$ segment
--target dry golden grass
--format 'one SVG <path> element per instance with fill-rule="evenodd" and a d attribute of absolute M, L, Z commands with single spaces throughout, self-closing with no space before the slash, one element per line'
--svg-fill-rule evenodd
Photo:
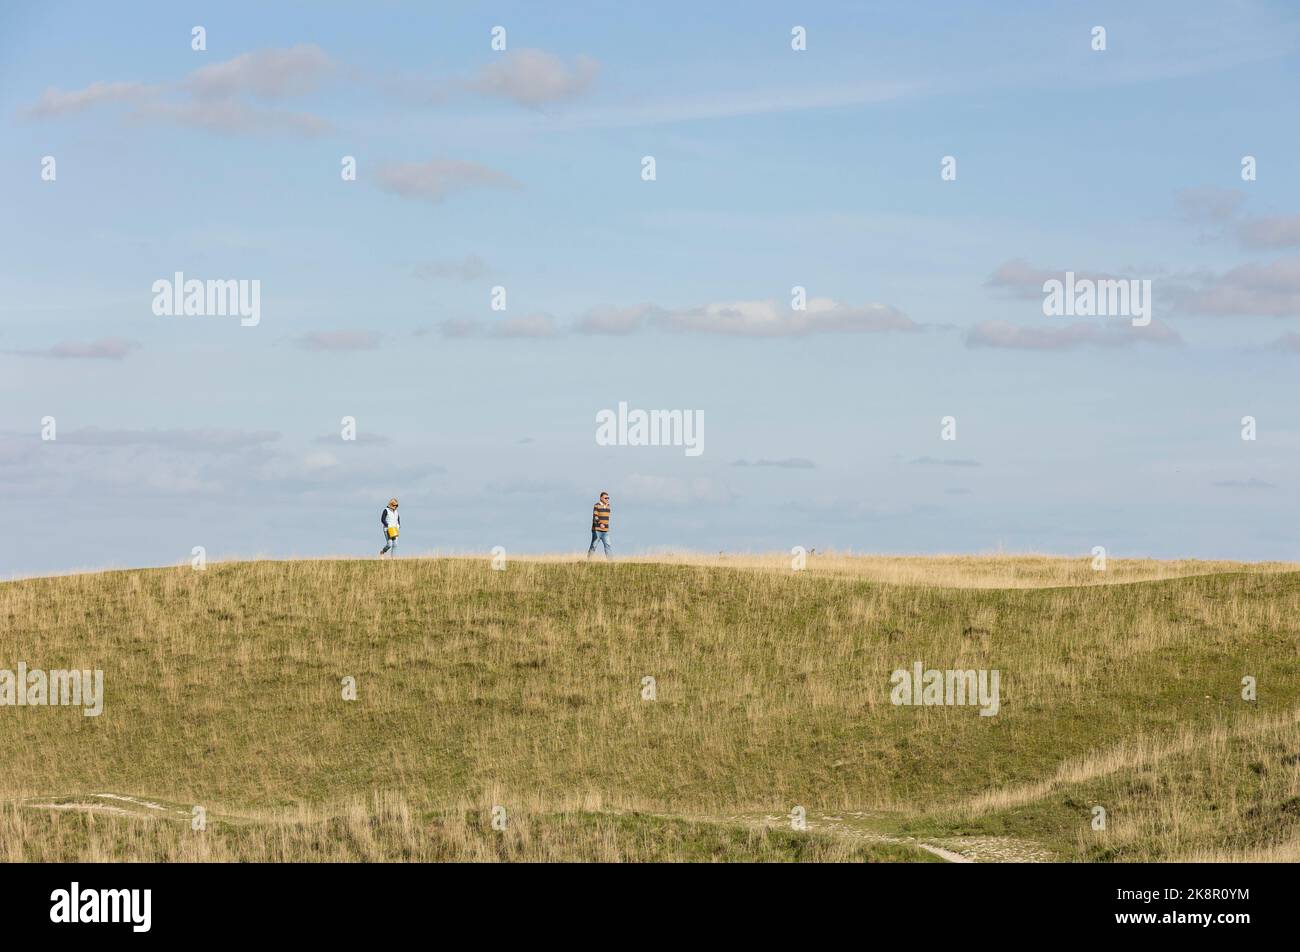
<path fill-rule="evenodd" d="M 461 810 L 484 821 L 483 804 L 498 796 L 543 834 L 495 858 L 584 858 L 575 838 L 588 837 L 586 857 L 651 858 L 655 814 L 696 817 L 791 809 L 885 811 L 899 826 L 962 810 L 970 821 L 991 822 L 1021 810 L 1062 856 L 1118 859 L 1283 848 L 1295 835 L 1285 787 L 1262 784 L 1244 753 L 1212 788 L 1223 802 L 1183 798 L 1162 809 L 1118 788 L 1141 813 L 1113 828 L 1114 853 L 1077 852 L 1075 832 L 1087 813 L 1065 802 L 1068 791 L 1185 763 L 1201 764 L 1220 744 L 1282 743 L 1300 701 L 1300 573 L 1291 565 L 1111 560 L 1104 577 L 1083 560 L 1019 557 L 883 558 L 813 554 L 805 572 L 791 573 L 788 556 L 714 557 L 679 555 L 650 560 L 514 559 L 499 573 L 484 559 L 256 562 L 34 579 L 0 585 L 0 666 L 103 668 L 107 701 L 99 719 L 68 709 L 0 708 L 0 798 L 84 799 L 105 792 L 206 807 L 219 822 L 209 858 L 264 857 L 249 829 L 287 830 L 281 857 L 431 856 L 407 843 L 408 828 L 441 857 L 473 858 L 498 840 L 471 847 L 450 832 Z M 48 809 L 39 814 L 69 837 L 59 849 L 141 859 L 196 848 L 184 823 L 153 823 L 146 834 L 137 818 Z M 929 667 L 1001 670 L 1001 712 L 984 719 L 972 708 L 892 706 L 889 673 L 919 660 Z M 700 843 L 731 843 L 703 856 L 790 858 L 790 851 L 695 825 L 672 842 L 685 858 Z M 5 848 L 32 859 L 49 830 L 12 806 Z M 1258 678 L 1259 701 L 1241 700 L 1242 676 Z M 113 835 L 80 848 L 90 822 Z M 356 826 L 363 812 L 380 825 L 369 841 Z M 357 701 L 341 699 L 343 677 L 356 678 Z M 646 676 L 656 678 L 657 701 L 641 699 Z M 1230 782 L 1279 803 L 1249 802 Z"/>
<path fill-rule="evenodd" d="M 1036 588 L 1117 584 L 1237 572 L 1271 573 L 1300 571 L 1300 563 L 1284 562 L 1249 563 L 1221 560 L 1107 559 L 1105 571 L 1094 570 L 1091 555 L 1074 558 L 1024 554 L 954 555 L 913 556 L 903 555 L 859 555 L 836 552 L 809 553 L 805 571 L 812 576 L 831 576 L 898 585 L 949 588 Z M 712 554 L 671 550 L 619 560 L 642 564 L 666 564 L 769 571 L 789 575 L 793 556 L 783 553 L 741 554 Z M 583 560 L 583 556 L 559 555 L 519 556 L 520 559 L 546 562 Z"/>
<path fill-rule="evenodd" d="M 928 854 L 905 844 L 865 843 L 829 836 L 621 811 L 600 811 L 574 806 L 543 809 L 515 798 L 503 829 L 491 827 L 492 802 L 462 802 L 435 813 L 418 809 L 397 793 L 377 793 L 324 808 L 302 805 L 286 811 L 260 811 L 244 818 L 212 817 L 203 831 L 193 831 L 187 818 L 90 811 L 85 803 L 70 803 L 65 811 L 15 802 L 0 803 L 0 862 L 114 862 L 124 858 L 174 862 L 857 862 L 934 861 Z"/>
<path fill-rule="evenodd" d="M 810 577 L 829 576 L 898 585 L 947 588 L 1037 588 L 1119 584 L 1217 574 L 1246 573 L 1282 573 L 1300 571 L 1300 562 L 1242 562 L 1227 560 L 1162 560 L 1143 558 L 1107 559 L 1105 571 L 1094 570 L 1092 556 L 1067 557 L 1021 554 L 944 555 L 865 555 L 834 551 L 814 552 L 808 554 L 805 571 Z M 791 574 L 791 553 L 714 554 L 680 550 L 662 550 L 651 554 L 617 557 L 618 563 L 693 566 L 710 568 L 769 571 L 782 575 Z M 510 554 L 509 563 L 578 563 L 588 561 L 582 553 Z M 307 565 L 356 560 L 352 555 L 304 560 L 256 559 L 263 562 L 292 561 Z M 480 563 L 489 559 L 487 555 L 440 555 L 439 559 Z M 107 574 L 103 571 L 72 573 L 52 577 L 90 577 Z M 599 554 L 592 561 L 603 562 Z M 188 569 L 188 561 L 179 566 Z"/>
<path fill-rule="evenodd" d="M 1208 863 L 1295 863 L 1300 862 L 1300 837 L 1295 837 L 1286 842 L 1252 849 L 1228 850 L 1193 850 L 1169 860 L 1175 862 Z"/>
<path fill-rule="evenodd" d="M 1051 778 L 1033 783 L 988 791 L 959 806 L 962 815 L 973 816 L 1012 809 L 1043 799 L 1058 790 L 1103 778 L 1145 771 L 1168 759 L 1193 753 L 1221 756 L 1230 741 L 1258 743 L 1262 740 L 1272 743 L 1300 737 L 1300 708 L 1271 717 L 1250 713 L 1241 714 L 1231 723 L 1204 730 L 1185 728 L 1170 736 L 1139 736 L 1123 739 L 1113 747 L 1092 752 L 1082 758 L 1061 764 Z"/>

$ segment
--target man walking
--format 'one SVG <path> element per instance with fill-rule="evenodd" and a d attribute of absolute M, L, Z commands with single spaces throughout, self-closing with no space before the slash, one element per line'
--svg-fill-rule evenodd
<path fill-rule="evenodd" d="M 397 498 L 392 498 L 385 509 L 381 513 L 381 522 L 384 532 L 384 547 L 379 554 L 381 558 L 391 551 L 391 557 L 395 557 L 400 527 L 400 517 L 398 513 L 398 502 Z"/>
<path fill-rule="evenodd" d="M 606 560 L 610 559 L 610 546 L 608 540 L 608 535 L 610 515 L 610 498 L 608 492 L 602 492 L 593 509 L 592 531 L 591 542 L 587 555 L 588 560 L 594 552 L 598 539 L 602 545 Z"/>

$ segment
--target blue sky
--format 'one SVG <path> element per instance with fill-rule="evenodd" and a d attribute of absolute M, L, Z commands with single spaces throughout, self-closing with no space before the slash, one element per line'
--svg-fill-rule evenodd
<path fill-rule="evenodd" d="M 583 4 L 266 4 L 6 5 L 0 12 L 0 323 L 0 574 L 177 563 L 202 544 L 210 557 L 374 554 L 383 501 L 401 497 L 406 552 L 573 551 L 586 547 L 590 505 L 601 488 L 613 494 L 615 551 L 840 549 L 867 552 L 1039 551 L 1047 553 L 1299 559 L 1296 377 L 1300 362 L 1299 11 L 1284 3 L 1031 4 Z M 1041 282 L 1065 272 L 1152 281 L 1153 321 L 1043 315 Z M 260 281 L 261 319 L 155 316 L 152 283 L 180 271 L 190 278 Z M 596 445 L 595 415 L 619 404 L 703 413 L 706 449 Z M 826 309 L 815 321 L 789 307 L 796 284 Z M 360 440 L 340 439 L 342 417 L 356 417 Z M 957 418 L 957 440 L 940 440 L 942 417 Z M 506 288 L 507 310 L 490 309 L 492 287 Z M 807 50 L 790 49 L 795 25 L 807 28 Z M 1257 418 L 1257 440 L 1240 439 L 1245 415 Z M 341 178 L 342 157 L 356 157 L 356 181 Z M 506 51 L 490 48 L 496 25 L 506 27 Z M 42 418 L 55 418 L 57 439 L 41 440 Z M 191 49 L 193 26 L 205 27 L 206 50 Z M 1106 50 L 1091 49 L 1093 27 L 1106 28 Z M 947 155 L 957 158 L 956 180 L 939 176 Z M 1245 155 L 1256 157 L 1257 178 L 1242 181 Z M 645 155 L 655 157 L 656 180 L 641 179 Z"/>

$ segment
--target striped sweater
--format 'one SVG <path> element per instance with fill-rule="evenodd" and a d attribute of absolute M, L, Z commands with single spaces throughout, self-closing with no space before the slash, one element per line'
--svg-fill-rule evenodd
<path fill-rule="evenodd" d="M 609 528 L 610 508 L 608 505 L 604 505 L 597 503 L 593 509 L 593 518 L 592 527 L 593 531 L 607 532 Z"/>

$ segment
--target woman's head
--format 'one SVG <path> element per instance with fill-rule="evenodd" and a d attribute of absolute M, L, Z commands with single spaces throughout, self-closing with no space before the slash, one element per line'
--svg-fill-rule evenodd
<path fill-rule="evenodd" d="M 399 504 L 397 498 L 390 498 L 388 505 L 389 508 L 394 509 L 398 508 Z"/>

